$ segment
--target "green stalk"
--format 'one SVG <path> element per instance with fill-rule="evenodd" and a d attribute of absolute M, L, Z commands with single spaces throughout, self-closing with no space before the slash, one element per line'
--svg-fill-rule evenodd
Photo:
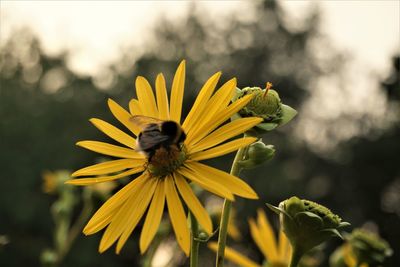
<path fill-rule="evenodd" d="M 84 190 L 82 194 L 83 196 L 83 208 L 77 220 L 70 229 L 67 237 L 64 243 L 63 244 L 62 248 L 60 248 L 58 253 L 59 255 L 58 262 L 61 263 L 64 258 L 69 251 L 73 243 L 78 236 L 81 232 L 85 224 L 89 218 L 93 210 L 92 195 L 92 191 L 88 190 Z"/>
<path fill-rule="evenodd" d="M 298 249 L 294 248 L 293 248 L 292 252 L 291 259 L 289 267 L 297 267 L 299 263 L 302 256 L 303 256 L 303 252 L 302 254 Z"/>
<path fill-rule="evenodd" d="M 216 259 L 216 267 L 223 267 L 224 263 L 224 255 L 226 243 L 227 232 L 231 209 L 232 203 L 229 199 L 225 199 L 221 215 L 221 219 L 219 228 L 218 247 Z M 242 160 L 244 156 L 245 148 L 240 148 L 237 152 L 234 160 L 232 166 L 230 174 L 236 176 L 238 176 L 241 170 L 241 168 L 238 163 L 238 161 Z"/>
<path fill-rule="evenodd" d="M 190 261 L 190 267 L 197 267 L 198 265 L 198 261 L 199 247 L 200 243 L 197 239 L 199 234 L 198 223 L 196 219 L 193 214 L 189 211 L 189 215 L 191 227 L 191 242 Z"/>

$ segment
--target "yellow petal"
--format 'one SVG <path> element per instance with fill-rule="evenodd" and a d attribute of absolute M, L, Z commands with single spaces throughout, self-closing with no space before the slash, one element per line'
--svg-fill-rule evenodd
<path fill-rule="evenodd" d="M 165 79 L 164 77 L 161 73 L 157 75 L 156 82 L 156 90 L 157 104 L 159 112 L 159 114 L 158 118 L 162 120 L 168 120 L 169 118 L 169 109 L 168 98 L 167 93 Z"/>
<path fill-rule="evenodd" d="M 83 168 L 74 172 L 71 176 L 74 177 L 83 176 L 96 175 L 100 175 L 117 172 L 119 171 L 144 165 L 145 161 L 144 159 L 118 159 L 120 160 L 116 160 L 108 161 L 93 165 Z"/>
<path fill-rule="evenodd" d="M 243 147 L 247 146 L 251 144 L 257 140 L 257 138 L 251 137 L 245 137 L 247 138 L 242 138 L 231 141 L 222 145 L 217 146 L 208 150 L 197 152 L 193 154 L 190 154 L 190 159 L 197 161 L 218 157 L 232 152 L 237 150 Z"/>
<path fill-rule="evenodd" d="M 149 209 L 144 223 L 140 238 L 140 251 L 142 255 L 145 252 L 153 239 L 158 229 L 162 216 L 164 208 L 165 200 L 165 187 L 164 182 L 161 178 L 158 183 Z"/>
<path fill-rule="evenodd" d="M 141 153 L 137 152 L 132 149 L 127 148 L 109 144 L 107 143 L 96 141 L 81 141 L 76 144 L 76 145 L 98 153 L 110 156 L 122 158 L 141 159 L 145 158 L 144 157 Z"/>
<path fill-rule="evenodd" d="M 180 194 L 188 207 L 204 230 L 210 235 L 212 232 L 212 223 L 209 215 L 196 196 L 193 192 L 191 188 L 185 180 L 179 173 L 175 173 L 174 176 L 175 182 Z"/>
<path fill-rule="evenodd" d="M 264 238 L 262 235 L 253 219 L 249 219 L 249 222 L 250 232 L 253 239 L 265 257 L 269 260 L 270 260 L 267 255 L 268 255 L 268 246 L 267 248 L 265 241 L 264 243 Z"/>
<path fill-rule="evenodd" d="M 257 199 L 258 197 L 254 190 L 246 183 L 237 177 L 236 177 L 225 172 L 209 166 L 202 164 L 198 162 L 188 162 L 184 165 L 191 169 L 196 173 L 200 174 L 203 177 L 212 177 L 213 180 L 223 185 L 234 194 L 243 197 L 253 199 Z"/>
<path fill-rule="evenodd" d="M 107 225 L 103 223 L 105 222 L 110 215 L 114 214 L 118 207 L 122 206 L 131 194 L 136 191 L 136 187 L 140 188 L 143 183 L 148 178 L 146 173 L 137 178 L 132 181 L 121 189 L 105 202 L 97 211 L 88 222 L 83 231 L 85 235 L 89 235 L 97 232 L 102 229 Z"/>
<path fill-rule="evenodd" d="M 144 170 L 144 166 L 140 166 L 120 173 L 116 175 L 104 176 L 95 177 L 89 178 L 82 178 L 69 180 L 64 183 L 69 184 L 70 184 L 82 186 L 91 185 L 93 184 L 106 182 L 111 181 L 125 177 L 131 175 L 138 173 Z"/>
<path fill-rule="evenodd" d="M 345 244 L 343 248 L 342 248 L 344 256 L 344 261 L 347 267 L 348 266 L 357 266 L 357 259 L 354 255 L 352 251 L 351 246 L 349 244 Z M 362 264 L 361 267 L 363 266 Z"/>
<path fill-rule="evenodd" d="M 250 117 L 252 118 L 245 118 L 236 120 L 224 125 L 213 132 L 207 136 L 199 142 L 190 148 L 190 152 L 194 153 L 195 152 L 209 148 L 219 144 L 233 137 L 243 133 L 263 121 L 263 118 L 256 118 Z"/>
<path fill-rule="evenodd" d="M 102 120 L 94 118 L 93 118 L 89 121 L 93 124 L 101 131 L 113 139 L 117 141 L 122 144 L 134 149 L 136 146 L 136 140 L 132 137 L 120 130 L 114 126 Z"/>
<path fill-rule="evenodd" d="M 226 246 L 225 251 L 225 258 L 242 267 L 261 267 L 260 265 L 246 257 L 242 255 L 238 252 Z M 208 247 L 215 252 L 217 252 L 218 248 L 218 244 L 215 242 L 208 242 Z"/>
<path fill-rule="evenodd" d="M 143 198 L 147 189 L 152 185 L 152 179 L 149 179 L 147 174 L 144 179 L 133 188 L 131 189 L 128 197 L 124 203 L 120 206 L 117 212 L 113 217 L 111 222 L 104 233 L 99 246 L 99 252 L 101 253 L 108 249 L 122 234 L 129 226 L 133 222 L 132 219 L 135 215 L 138 215 L 136 210 L 139 203 Z M 143 214 L 138 214 L 141 216 Z"/>
<path fill-rule="evenodd" d="M 291 253 L 291 247 L 290 243 L 287 238 L 282 229 L 280 229 L 279 234 L 279 259 L 282 261 L 286 260 L 287 262 L 290 257 Z"/>
<path fill-rule="evenodd" d="M 181 248 L 187 256 L 189 256 L 190 242 L 190 235 L 187 224 L 186 216 L 183 207 L 176 190 L 173 179 L 170 175 L 165 178 L 165 191 L 167 202 L 168 210 L 170 218 L 176 237 L 177 241 Z"/>
<path fill-rule="evenodd" d="M 212 94 L 221 75 L 221 72 L 218 72 L 209 78 L 200 91 L 197 97 L 195 102 L 192 107 L 183 124 L 182 127 L 187 133 L 195 129 L 199 124 L 198 120 L 200 116 L 204 111 L 207 107 L 206 103 L 207 103 Z"/>
<path fill-rule="evenodd" d="M 116 253 L 118 254 L 135 228 L 145 212 L 153 196 L 158 183 L 158 179 L 150 178 L 148 182 L 144 185 L 140 192 L 136 196 L 132 196 L 133 199 L 131 203 L 126 202 L 126 211 L 129 215 L 127 216 L 128 223 L 118 241 L 116 248 Z"/>
<path fill-rule="evenodd" d="M 152 117 L 157 118 L 158 116 L 158 112 L 157 108 L 156 103 L 152 89 L 149 83 L 144 77 L 140 76 L 138 76 L 136 80 L 136 91 L 140 106 L 140 109 L 143 113 L 143 115 Z"/>
<path fill-rule="evenodd" d="M 228 227 L 227 232 L 230 237 L 234 240 L 237 241 L 241 239 L 241 235 L 240 231 L 236 225 L 234 224 L 233 220 L 230 215 L 230 221 L 228 223 Z"/>
<path fill-rule="evenodd" d="M 119 121 L 133 133 L 137 136 L 140 132 L 140 129 L 130 122 L 130 117 L 131 119 L 132 115 L 114 101 L 112 99 L 108 99 L 108 105 L 112 113 L 118 121 Z"/>
<path fill-rule="evenodd" d="M 143 115 L 143 111 L 142 111 L 138 100 L 136 99 L 131 99 L 129 102 L 129 110 L 132 115 Z"/>
<path fill-rule="evenodd" d="M 196 132 L 197 133 L 192 135 L 189 140 L 189 134 L 187 140 L 185 142 L 189 148 L 191 144 L 196 143 L 215 129 L 230 118 L 234 114 L 244 107 L 252 98 L 252 95 L 247 95 L 242 98 L 236 101 L 218 113 L 213 116 L 208 118 L 204 118 L 204 121 L 208 121 Z"/>
<path fill-rule="evenodd" d="M 211 98 L 206 104 L 206 108 L 201 115 L 197 123 L 196 130 L 188 133 L 187 142 L 192 144 L 191 140 L 200 132 L 202 128 L 208 121 L 213 119 L 217 114 L 224 111 L 229 103 L 235 91 L 236 83 L 236 78 L 233 78 L 224 84 Z"/>
<path fill-rule="evenodd" d="M 90 235 L 96 233 L 106 227 L 112 220 L 112 219 L 118 211 L 118 209 L 114 209 L 111 211 L 109 211 L 109 213 L 103 215 L 100 219 L 96 221 L 96 224 L 91 224 L 91 227 L 89 228 L 85 228 L 82 232 L 86 235 Z"/>
<path fill-rule="evenodd" d="M 257 217 L 259 230 L 264 242 L 265 242 L 267 248 L 266 255 L 268 260 L 270 261 L 274 261 L 278 260 L 278 249 L 277 247 L 275 235 L 269 222 L 264 212 L 260 209 L 258 211 L 258 219 Z"/>
<path fill-rule="evenodd" d="M 190 169 L 183 167 L 181 167 L 181 168 L 177 170 L 180 174 L 184 176 L 188 179 L 194 182 L 206 190 L 219 196 L 227 199 L 233 201 L 234 197 L 232 193 L 223 185 L 222 184 L 215 181 L 210 178 L 204 176 L 200 173 L 197 173 Z"/>
<path fill-rule="evenodd" d="M 183 60 L 180 64 L 177 69 L 173 80 L 170 101 L 171 106 L 170 107 L 170 119 L 175 121 L 178 123 L 180 123 L 182 107 L 183 96 L 184 92 L 185 76 L 185 60 Z"/>

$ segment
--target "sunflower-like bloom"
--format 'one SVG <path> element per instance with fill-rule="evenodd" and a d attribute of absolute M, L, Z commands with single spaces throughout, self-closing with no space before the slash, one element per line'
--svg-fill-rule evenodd
<path fill-rule="evenodd" d="M 90 220 L 83 231 L 87 236 L 106 228 L 99 246 L 99 251 L 104 252 L 117 241 L 116 252 L 119 252 L 147 210 L 140 238 L 140 252 L 144 253 L 154 237 L 159 226 L 166 201 L 170 219 L 177 241 L 187 256 L 190 246 L 190 235 L 181 198 L 205 231 L 210 235 L 213 231 L 210 217 L 190 187 L 189 182 L 193 182 L 204 189 L 226 199 L 233 200 L 235 195 L 256 200 L 257 195 L 250 186 L 238 178 L 227 173 L 201 163 L 199 161 L 217 157 L 237 150 L 254 142 L 255 138 L 249 137 L 226 141 L 257 125 L 263 119 L 255 118 L 245 118 L 221 125 L 242 108 L 252 99 L 249 95 L 232 104 L 229 103 L 235 93 L 236 78 L 230 80 L 213 93 L 221 74 L 219 72 L 210 77 L 202 88 L 185 120 L 181 123 L 182 104 L 184 92 L 185 74 L 185 61 L 181 61 L 173 79 L 170 100 L 168 101 L 165 79 L 161 73 L 157 76 L 155 84 L 156 92 L 155 97 L 149 82 L 142 76 L 136 78 L 136 91 L 138 99 L 132 99 L 129 104 L 129 112 L 110 99 L 108 105 L 114 117 L 129 130 L 129 134 L 100 119 L 90 120 L 99 130 L 122 145 L 114 145 L 97 141 L 81 141 L 76 144 L 91 151 L 118 158 L 117 159 L 86 167 L 73 173 L 72 177 L 86 177 L 69 180 L 68 184 L 81 185 L 88 185 L 116 180 L 128 176 L 138 174 L 136 178 L 131 181 L 103 204 Z M 162 159 L 155 164 L 145 155 L 138 150 L 135 137 L 142 131 L 130 119 L 137 114 L 155 118 L 159 120 L 170 120 L 178 123 L 186 134 L 186 138 L 177 155 Z"/>
<path fill-rule="evenodd" d="M 253 218 L 249 220 L 250 231 L 253 239 L 265 257 L 268 267 L 285 267 L 289 264 L 291 252 L 291 247 L 289 242 L 282 230 L 279 231 L 279 240 L 277 241 L 272 228 L 264 212 L 260 209 L 258 213 L 257 223 Z M 225 248 L 225 257 L 240 266 L 245 267 L 260 267 L 262 266 L 236 251 L 230 248 Z M 217 251 L 218 245 L 214 242 L 210 242 L 208 246 L 211 250 Z"/>

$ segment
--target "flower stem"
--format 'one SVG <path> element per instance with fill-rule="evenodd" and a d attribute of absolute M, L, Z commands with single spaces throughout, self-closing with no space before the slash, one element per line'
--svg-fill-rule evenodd
<path fill-rule="evenodd" d="M 70 229 L 67 237 L 63 246 L 59 251 L 58 263 L 61 263 L 64 258 L 69 251 L 73 243 L 78 236 L 81 232 L 93 209 L 92 196 L 92 191 L 88 190 L 84 190 L 82 194 L 83 194 L 83 208 L 77 220 Z"/>
<path fill-rule="evenodd" d="M 232 203 L 230 200 L 226 199 L 224 201 L 219 229 L 218 243 L 218 247 L 216 259 L 216 267 L 223 267 L 224 263 L 224 255 L 226 243 L 227 232 L 231 209 Z M 237 152 L 234 160 L 232 166 L 230 174 L 236 176 L 238 176 L 241 170 L 241 168 L 238 163 L 238 161 L 243 159 L 245 148 L 240 148 Z"/>
<path fill-rule="evenodd" d="M 299 263 L 302 256 L 303 256 L 303 252 L 302 254 L 298 249 L 294 248 L 293 248 L 292 252 L 291 259 L 289 267 L 297 267 Z"/>
<path fill-rule="evenodd" d="M 197 267 L 198 265 L 198 258 L 199 248 L 200 242 L 196 240 L 198 237 L 198 223 L 196 219 L 190 211 L 189 210 L 189 215 L 191 227 L 191 243 L 190 262 L 190 267 Z"/>

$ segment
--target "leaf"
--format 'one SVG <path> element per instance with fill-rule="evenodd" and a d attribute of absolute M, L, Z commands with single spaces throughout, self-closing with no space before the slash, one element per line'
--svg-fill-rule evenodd
<path fill-rule="evenodd" d="M 268 122 L 266 123 L 261 123 L 256 126 L 258 128 L 265 131 L 270 131 L 276 128 L 280 124 L 276 123 Z"/>
<path fill-rule="evenodd" d="M 281 104 L 281 119 L 279 123 L 279 126 L 283 126 L 284 125 L 290 121 L 296 116 L 298 112 L 296 110 L 289 106 L 284 104 Z"/>
<path fill-rule="evenodd" d="M 323 224 L 323 221 L 320 216 L 317 215 L 311 212 L 300 212 L 295 215 L 295 219 L 299 225 L 299 226 L 303 228 L 303 227 L 309 230 L 317 230 L 321 228 Z"/>

